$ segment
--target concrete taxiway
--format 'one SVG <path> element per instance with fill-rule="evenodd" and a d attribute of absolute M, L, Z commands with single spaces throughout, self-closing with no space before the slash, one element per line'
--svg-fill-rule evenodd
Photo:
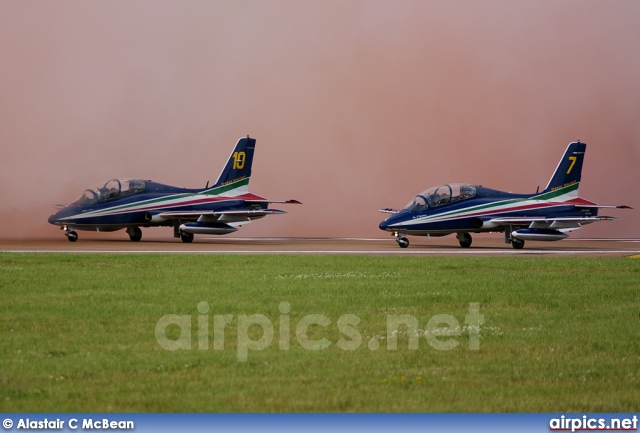
<path fill-rule="evenodd" d="M 124 239 L 111 239 L 82 238 L 73 244 L 63 237 L 52 239 L 0 239 L 0 252 L 111 253 L 158 253 L 181 254 L 337 254 L 370 255 L 497 256 L 604 256 L 623 257 L 640 255 L 640 240 L 624 239 L 617 240 L 605 239 L 573 239 L 556 242 L 540 242 L 528 241 L 523 249 L 515 250 L 501 239 L 491 238 L 474 238 L 473 245 L 469 248 L 461 248 L 454 236 L 433 239 L 412 237 L 410 247 L 402 250 L 393 239 L 335 238 L 226 238 L 198 236 L 191 244 L 182 243 L 179 239 L 167 238 L 152 238 L 134 242 Z"/>

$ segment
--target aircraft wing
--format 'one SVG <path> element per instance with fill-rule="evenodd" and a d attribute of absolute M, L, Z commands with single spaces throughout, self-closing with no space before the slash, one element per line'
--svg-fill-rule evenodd
<path fill-rule="evenodd" d="M 600 208 L 607 208 L 628 209 L 633 209 L 632 207 L 625 205 L 574 205 L 575 207 L 580 208 L 595 208 L 593 207 Z"/>
<path fill-rule="evenodd" d="M 292 199 L 293 200 L 271 200 L 263 199 L 257 200 L 259 199 L 255 199 L 253 200 L 245 200 L 246 203 L 272 203 L 293 204 L 302 204 L 300 201 Z"/>
<path fill-rule="evenodd" d="M 386 208 L 378 210 L 383 213 L 395 214 L 399 212 L 400 211 L 389 208 Z"/>
<path fill-rule="evenodd" d="M 159 219 L 181 219 L 188 220 L 190 219 L 195 220 L 200 219 L 217 220 L 226 215 L 234 217 L 247 218 L 252 219 L 274 214 L 283 214 L 287 212 L 275 209 L 258 209 L 256 210 L 240 210 L 218 211 L 191 211 L 163 212 L 156 215 Z"/>
<path fill-rule="evenodd" d="M 260 209 L 258 210 L 243 210 L 229 211 L 213 212 L 213 216 L 233 215 L 240 216 L 249 216 L 264 215 L 279 214 L 283 214 L 287 212 L 275 209 Z"/>
<path fill-rule="evenodd" d="M 599 221 L 617 220 L 617 218 L 608 216 L 592 216 L 588 217 L 541 217 L 493 218 L 488 222 L 497 226 L 511 225 L 518 226 L 523 226 L 528 225 L 528 228 L 535 229 L 554 229 L 560 231 L 570 231 L 578 229 L 584 225 Z"/>
<path fill-rule="evenodd" d="M 153 220 L 170 220 L 195 221 L 203 223 L 224 223 L 232 226 L 245 224 L 255 219 L 258 219 L 268 215 L 283 214 L 287 212 L 276 209 L 261 209 L 254 209 L 224 210 L 218 211 L 209 210 L 195 211 L 174 211 L 162 212 L 153 216 Z M 272 203 L 301 204 L 301 202 L 294 200 L 268 200 L 254 195 L 254 198 L 244 200 L 245 203 Z"/>

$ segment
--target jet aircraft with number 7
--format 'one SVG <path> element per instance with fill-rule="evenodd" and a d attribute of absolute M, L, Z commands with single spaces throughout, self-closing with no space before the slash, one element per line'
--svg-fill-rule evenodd
<path fill-rule="evenodd" d="M 298 200 L 270 200 L 248 192 L 256 140 L 248 137 L 239 139 L 231 155 L 214 185 L 203 189 L 189 189 L 166 185 L 148 180 L 134 179 L 113 179 L 100 184 L 95 188 L 86 189 L 79 199 L 68 205 L 61 205 L 59 210 L 48 218 L 49 223 L 61 226 L 69 241 L 74 242 L 78 239 L 77 230 L 102 231 L 107 232 L 126 229 L 131 241 L 140 241 L 142 237 L 141 227 L 166 226 L 173 227 L 175 236 L 187 243 L 192 242 L 195 234 L 223 235 L 237 231 L 237 227 L 268 215 L 281 214 L 286 212 L 268 207 L 269 203 L 288 203 L 299 204 Z"/>
<path fill-rule="evenodd" d="M 469 184 L 446 184 L 428 189 L 420 193 L 403 210 L 381 209 L 381 212 L 393 214 L 380 223 L 379 229 L 393 233 L 400 247 L 405 249 L 410 244 L 407 235 L 428 236 L 444 236 L 455 233 L 461 247 L 466 248 L 472 244 L 471 233 L 492 232 L 504 232 L 505 243 L 510 243 L 516 249 L 522 249 L 526 240 L 541 241 L 555 241 L 568 237 L 567 233 L 590 223 L 618 219 L 610 216 L 598 216 L 598 208 L 630 208 L 626 206 L 602 206 L 579 197 L 578 193 L 586 145 L 578 141 L 569 144 L 544 191 L 533 194 L 514 194 Z"/>

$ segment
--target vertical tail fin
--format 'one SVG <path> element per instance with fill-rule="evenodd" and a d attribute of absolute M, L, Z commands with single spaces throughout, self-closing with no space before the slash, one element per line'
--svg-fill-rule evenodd
<path fill-rule="evenodd" d="M 567 148 L 543 193 L 547 193 L 553 191 L 558 191 L 562 196 L 568 195 L 568 198 L 574 198 L 578 196 L 578 191 L 585 151 L 586 151 L 586 144 L 578 142 L 569 143 Z"/>
<path fill-rule="evenodd" d="M 232 152 L 227 162 L 214 185 L 209 189 L 217 188 L 225 186 L 234 191 L 240 193 L 248 192 L 248 185 L 251 174 L 251 170 L 256 141 L 248 136 L 245 138 L 240 138 Z"/>

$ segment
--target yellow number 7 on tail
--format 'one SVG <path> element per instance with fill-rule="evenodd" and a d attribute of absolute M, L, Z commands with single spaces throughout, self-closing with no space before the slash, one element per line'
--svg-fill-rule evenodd
<path fill-rule="evenodd" d="M 571 162 L 571 163 L 568 169 L 566 174 L 569 175 L 572 170 L 577 160 L 577 156 L 570 156 L 569 159 Z"/>

